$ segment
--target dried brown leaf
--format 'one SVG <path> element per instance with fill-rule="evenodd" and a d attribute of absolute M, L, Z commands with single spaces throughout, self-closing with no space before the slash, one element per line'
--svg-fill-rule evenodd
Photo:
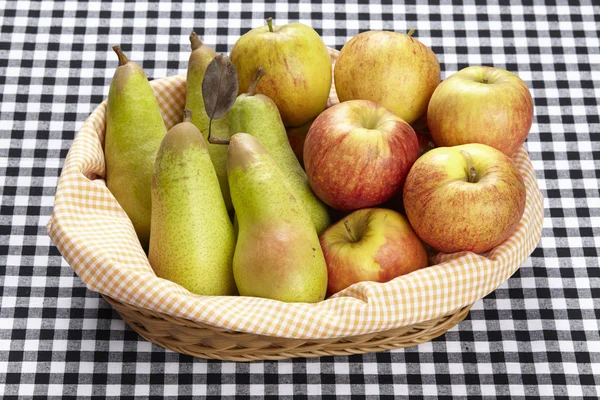
<path fill-rule="evenodd" d="M 209 63 L 204 76 L 202 84 L 202 91 L 206 113 L 210 119 L 211 125 L 213 119 L 218 119 L 224 116 L 233 105 L 236 99 L 238 91 L 238 81 L 237 72 L 234 66 L 226 55 L 219 54 Z M 210 125 L 209 127 L 209 137 L 210 135 Z"/>

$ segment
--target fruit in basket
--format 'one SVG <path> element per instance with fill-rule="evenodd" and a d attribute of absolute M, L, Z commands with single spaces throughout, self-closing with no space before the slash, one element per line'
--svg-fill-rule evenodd
<path fill-rule="evenodd" d="M 106 130 L 104 147 L 106 168 L 106 185 L 131 220 L 143 248 L 147 251 L 150 232 L 151 208 L 151 182 L 156 154 L 166 131 L 157 100 L 142 68 L 136 63 L 129 61 L 118 46 L 112 47 L 119 59 L 119 65 L 114 74 L 108 94 L 106 117 Z"/>
<path fill-rule="evenodd" d="M 329 226 L 330 220 L 326 207 L 312 191 L 305 172 L 296 157 L 291 147 L 277 107 L 273 101 L 265 95 L 253 92 L 261 78 L 263 73 L 259 68 L 254 81 L 246 93 L 239 95 L 229 112 L 230 128 L 230 135 L 241 132 L 250 134 L 255 137 L 269 153 L 277 165 L 283 172 L 292 192 L 300 203 L 306 208 L 317 231 L 319 233 Z"/>
<path fill-rule="evenodd" d="M 426 113 L 428 102 L 440 80 L 440 65 L 435 55 L 429 48 L 409 34 L 403 34 L 386 31 L 367 31 L 356 36 L 345 44 L 340 52 L 334 68 L 334 78 L 337 95 L 341 101 L 360 99 L 371 100 L 387 108 L 410 124 Z"/>
<path fill-rule="evenodd" d="M 313 190 L 324 202 L 337 209 L 350 210 L 373 206 L 384 202 L 400 191 L 410 168 L 418 157 L 418 144 L 416 135 L 410 125 L 385 108 L 371 101 L 365 100 L 353 100 L 334 105 L 323 112 L 313 123 L 306 138 L 304 149 L 304 161 L 308 179 Z"/>
<path fill-rule="evenodd" d="M 305 139 L 308 132 L 314 120 L 310 120 L 310 121 L 301 126 L 297 127 L 287 127 L 286 129 L 288 140 L 293 151 L 301 166 L 305 165 L 304 164 L 303 157 L 303 152 Z"/>
<path fill-rule="evenodd" d="M 448 253 L 463 251 L 484 252 L 502 243 L 516 228 L 524 212 L 526 193 L 524 182 L 518 170 L 510 158 L 503 153 L 489 146 L 481 144 L 469 144 L 460 146 L 436 148 L 426 153 L 417 160 L 411 169 L 406 180 L 403 194 L 405 211 L 412 226 L 421 239 L 436 249 Z"/>
<path fill-rule="evenodd" d="M 326 106 L 331 86 L 331 61 L 326 47 L 321 38 L 311 27 L 298 23 L 292 23 L 282 26 L 275 26 L 269 17 L 267 25 L 253 29 L 239 38 L 230 53 L 231 61 L 237 67 L 239 82 L 239 94 L 247 92 L 254 78 L 257 68 L 261 67 L 265 69 L 266 75 L 257 86 L 256 92 L 266 95 L 272 99 L 279 109 L 283 121 L 286 126 L 300 126 L 318 115 Z"/>
<path fill-rule="evenodd" d="M 185 108 L 192 111 L 192 122 L 202 133 L 205 140 L 207 140 L 209 124 L 210 119 L 207 114 L 205 108 L 202 90 L 202 84 L 206 70 L 210 62 L 215 58 L 216 54 L 212 49 L 203 44 L 195 32 L 190 34 L 191 52 L 188 63 L 187 78 L 187 86 L 186 103 Z M 210 155 L 212 161 L 217 175 L 225 203 L 230 212 L 233 208 L 232 206 L 227 179 L 226 164 L 226 154 L 227 150 L 226 146 L 206 142 L 206 146 Z M 212 123 L 211 132 L 213 136 L 225 139 L 229 137 L 228 120 L 227 114 L 221 118 L 215 119 Z"/>
<path fill-rule="evenodd" d="M 481 143 L 495 148 L 510 156 L 525 140 L 533 122 L 533 100 L 525 83 L 516 75 L 503 69 L 481 66 L 471 66 L 457 72 L 443 81 L 434 92 L 428 108 L 428 123 L 432 137 L 437 146 L 452 146 L 473 143 Z"/>
<path fill-rule="evenodd" d="M 422 133 L 417 131 L 415 131 L 418 141 L 418 154 L 419 158 L 421 156 L 432 149 L 435 148 L 435 145 L 431 138 L 430 138 L 426 136 Z"/>
<path fill-rule="evenodd" d="M 328 268 L 328 293 L 334 294 L 357 282 L 366 281 L 387 282 L 394 278 L 414 271 L 427 266 L 428 260 L 427 254 L 422 242 L 413 230 L 405 217 L 395 211 L 381 208 L 369 208 L 355 211 L 327 229 L 320 237 L 321 244 Z"/>
<path fill-rule="evenodd" d="M 201 133 L 191 121 L 190 112 L 186 110 L 184 121 L 170 129 L 162 142 L 157 157 L 152 183 L 152 214 L 149 261 L 157 276 L 174 282 L 199 295 L 232 295 L 237 292 L 233 277 L 232 262 L 235 245 L 235 239 L 232 225 L 221 192 L 217 176 L 204 140 Z"/>
<path fill-rule="evenodd" d="M 316 302 L 324 299 L 327 285 L 327 269 L 316 231 L 310 218 L 303 204 L 294 194 L 283 173 L 274 160 L 256 138 L 248 134 L 239 133 L 232 136 L 228 150 L 227 167 L 232 199 L 239 225 L 239 232 L 233 262 L 235 281 L 241 295 L 267 298 L 290 302 Z"/>
<path fill-rule="evenodd" d="M 419 146 L 419 157 L 428 151 L 434 148 L 435 144 L 431 138 L 427 124 L 426 116 L 419 119 L 413 123 L 411 125 L 417 137 Z"/>

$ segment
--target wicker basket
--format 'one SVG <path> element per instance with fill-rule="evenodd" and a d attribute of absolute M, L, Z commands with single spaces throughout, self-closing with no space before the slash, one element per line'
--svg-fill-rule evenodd
<path fill-rule="evenodd" d="M 170 350 L 180 353 L 202 358 L 235 361 L 276 360 L 300 357 L 341 356 L 367 353 L 414 346 L 441 336 L 465 318 L 472 305 L 464 307 L 449 315 L 413 325 L 376 333 L 333 339 L 298 339 L 282 338 L 230 331 L 180 318 L 175 318 L 165 314 L 151 311 L 125 304 L 103 295 L 105 299 L 119 314 L 131 328 L 148 341 Z"/>
<path fill-rule="evenodd" d="M 103 178 L 105 171 L 103 147 L 106 107 L 105 101 L 92 114 L 78 133 L 64 165 L 55 198 L 55 208 L 47 226 L 50 237 L 90 290 L 100 293 L 133 329 L 150 342 L 174 351 L 204 358 L 243 361 L 358 354 L 412 346 L 438 337 L 465 318 L 472 304 L 493 290 L 514 273 L 536 246 L 541 236 L 543 213 L 543 199 L 536 183 L 534 170 L 523 147 L 513 157 L 527 185 L 527 202 L 524 216 L 516 232 L 498 247 L 482 255 L 467 252 L 455 254 L 438 254 L 432 258 L 432 266 L 395 279 L 387 283 L 361 282 L 316 305 L 290 304 L 255 298 L 194 296 L 180 286 L 155 277 L 127 216 L 106 187 Z M 185 98 L 185 80 L 181 75 L 152 81 L 168 129 L 180 120 Z M 333 86 L 329 105 L 338 101 Z M 332 49 L 331 56 L 334 61 L 337 53 Z"/>

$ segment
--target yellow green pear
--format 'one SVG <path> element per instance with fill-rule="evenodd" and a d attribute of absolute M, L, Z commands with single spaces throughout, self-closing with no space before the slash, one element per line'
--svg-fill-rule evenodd
<path fill-rule="evenodd" d="M 280 168 L 266 150 L 254 136 L 239 132 L 231 137 L 227 157 L 227 167 L 230 189 L 239 227 L 238 237 L 233 260 L 233 268 L 236 285 L 241 295 L 268 298 L 288 302 L 317 302 L 324 299 L 327 286 L 327 268 L 316 230 L 305 208 L 298 197 L 292 191 Z"/>
<path fill-rule="evenodd" d="M 127 214 L 131 221 L 143 248 L 147 251 L 150 232 L 151 208 L 151 182 L 155 159 L 160 144 L 166 133 L 165 127 L 157 100 L 142 68 L 137 64 L 128 60 L 119 47 L 113 47 L 119 59 L 119 65 L 115 72 L 109 91 L 107 107 L 105 145 L 106 185 Z"/>
<path fill-rule="evenodd" d="M 330 225 L 330 218 L 326 206 L 312 191 L 305 172 L 299 162 L 288 140 L 286 129 L 281 119 L 277 106 L 268 96 L 254 92 L 257 84 L 265 72 L 259 69 L 255 79 L 248 92 L 238 96 L 234 105 L 229 111 L 229 131 L 231 135 L 241 132 L 250 134 L 258 139 L 284 173 L 292 191 L 299 201 L 306 209 L 316 229 L 319 234 Z"/>
<path fill-rule="evenodd" d="M 157 156 L 152 182 L 152 216 L 149 261 L 157 276 L 177 283 L 194 293 L 201 295 L 234 295 L 236 291 L 232 268 L 232 261 L 235 245 L 233 228 L 220 189 L 218 180 L 204 140 L 199 130 L 191 123 L 190 112 L 186 110 L 183 122 L 170 129 L 162 142 Z"/>
<path fill-rule="evenodd" d="M 186 104 L 185 108 L 192 111 L 192 122 L 202 133 L 205 140 L 207 140 L 209 129 L 209 123 L 210 119 L 206 113 L 202 88 L 202 84 L 207 67 L 216 55 L 212 49 L 203 44 L 195 32 L 190 34 L 191 52 L 188 63 Z M 227 146 L 206 142 L 207 147 L 217 175 L 221 189 L 228 211 L 233 209 L 229 192 L 229 187 L 227 182 L 226 161 Z M 228 116 L 227 114 L 221 118 L 213 120 L 211 136 L 225 139 L 229 137 L 228 122 Z"/>

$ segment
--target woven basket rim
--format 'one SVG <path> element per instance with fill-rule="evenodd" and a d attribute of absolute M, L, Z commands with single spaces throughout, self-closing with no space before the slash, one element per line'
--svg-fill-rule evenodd
<path fill-rule="evenodd" d="M 148 341 L 166 349 L 200 358 L 240 362 L 249 362 L 261 360 L 280 360 L 292 358 L 309 358 L 327 356 L 345 356 L 390 350 L 415 346 L 434 339 L 442 335 L 466 318 L 472 305 L 468 305 L 444 316 L 409 326 L 373 333 L 330 339 L 305 339 L 281 338 L 226 330 L 187 319 L 151 311 L 122 303 L 105 295 L 101 296 L 117 311 L 122 318 L 135 332 Z"/>

